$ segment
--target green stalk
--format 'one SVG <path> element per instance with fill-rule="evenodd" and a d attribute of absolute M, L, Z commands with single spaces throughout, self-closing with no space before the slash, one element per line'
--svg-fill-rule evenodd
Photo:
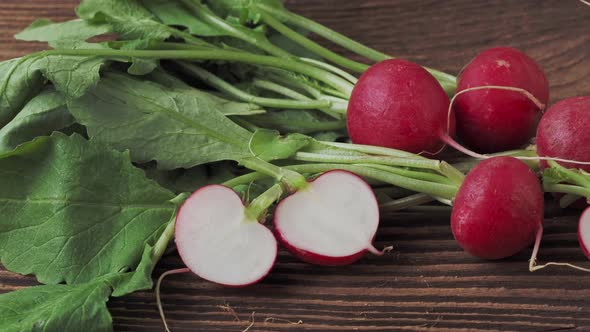
<path fill-rule="evenodd" d="M 383 147 L 367 145 L 355 144 L 350 143 L 330 142 L 320 141 L 319 143 L 327 146 L 334 147 L 340 149 L 358 152 L 375 155 L 395 157 L 411 158 L 418 159 L 430 160 L 422 156 L 401 150 L 392 149 Z"/>
<path fill-rule="evenodd" d="M 155 261 L 159 261 L 166 251 L 169 243 L 174 235 L 175 222 L 176 216 L 176 211 L 168 223 L 168 224 L 154 245 L 151 254 L 151 258 Z M 176 206 L 180 206 L 182 202 L 183 202 L 188 198 L 189 194 L 183 193 L 173 199 L 172 201 Z"/>
<path fill-rule="evenodd" d="M 359 62 L 351 60 L 335 53 L 298 33 L 274 18 L 269 14 L 261 10 L 261 15 L 262 21 L 294 42 L 322 57 L 342 67 L 361 73 L 367 70 L 370 66 Z"/>
<path fill-rule="evenodd" d="M 286 185 L 286 190 L 289 192 L 294 192 L 306 188 L 308 185 L 307 181 L 304 176 L 293 170 L 282 167 L 280 167 L 256 157 L 242 158 L 239 162 L 242 166 L 269 176 Z"/>
<path fill-rule="evenodd" d="M 266 191 L 253 200 L 248 206 L 245 210 L 245 216 L 247 220 L 255 222 L 262 221 L 265 217 L 267 211 L 270 206 L 280 199 L 284 192 L 282 186 L 279 184 L 275 184 Z"/>
<path fill-rule="evenodd" d="M 307 174 L 320 173 L 337 169 L 346 170 L 361 176 L 377 180 L 399 187 L 413 191 L 450 200 L 452 200 L 459 188 L 456 186 L 429 182 L 405 177 L 369 167 L 347 164 L 303 164 L 297 165 L 286 166 L 282 168 L 301 173 L 309 173 Z M 235 178 L 224 183 L 227 187 L 234 187 L 238 185 L 251 183 L 251 182 L 268 177 L 263 174 L 254 172 Z"/>
<path fill-rule="evenodd" d="M 435 199 L 425 194 L 419 193 L 391 201 L 380 205 L 380 210 L 383 212 L 391 212 L 405 209 L 409 207 L 413 207 L 419 205 L 431 202 Z"/>
<path fill-rule="evenodd" d="M 262 13 L 269 15 L 278 20 L 289 23 L 315 33 L 348 50 L 377 62 L 392 58 L 391 56 L 377 51 L 351 39 L 314 21 L 288 11 L 283 9 L 276 8 L 262 4 L 257 4 L 256 7 Z M 452 95 L 456 89 L 457 82 L 455 77 L 446 73 L 426 67 L 423 67 L 428 71 L 437 79 L 447 94 Z"/>
<path fill-rule="evenodd" d="M 438 171 L 440 168 L 440 161 L 436 160 L 422 159 L 412 159 L 405 157 L 400 158 L 383 156 L 351 156 L 337 155 L 303 152 L 297 152 L 293 158 L 295 160 L 310 162 L 357 164 L 361 163 L 366 164 L 378 164 L 390 166 L 394 166 L 418 168 Z"/>
<path fill-rule="evenodd" d="M 330 108 L 332 103 L 327 100 L 311 100 L 303 101 L 283 99 L 259 97 L 248 93 L 227 82 L 208 71 L 197 66 L 182 62 L 177 62 L 184 70 L 201 80 L 210 86 L 226 94 L 239 100 L 261 106 L 273 108 L 296 109 L 323 109 Z"/>
<path fill-rule="evenodd" d="M 312 103 L 314 100 L 298 92 L 273 82 L 259 79 L 253 79 L 253 86 L 283 95 L 290 98 L 304 102 Z M 341 103 L 337 103 L 328 98 L 324 98 L 316 101 L 317 102 L 329 102 L 330 106 L 325 108 L 319 107 L 308 107 L 312 109 L 317 109 L 333 117 L 338 119 L 345 115 L 347 111 L 347 107 L 343 107 Z"/>
<path fill-rule="evenodd" d="M 289 58 L 293 57 L 291 54 L 276 46 L 266 39 L 256 35 L 246 28 L 238 28 L 230 24 L 223 19 L 219 17 L 214 13 L 205 5 L 201 4 L 199 0 L 181 0 L 186 7 L 201 20 L 217 29 L 225 32 L 230 36 L 244 41 L 272 55 L 283 58 Z"/>
<path fill-rule="evenodd" d="M 270 127 L 287 131 L 296 131 L 299 133 L 306 134 L 327 131 L 337 131 L 346 129 L 346 121 L 343 120 L 337 121 L 305 122 L 290 120 L 287 126 L 283 121 L 274 119 L 263 115 L 252 115 L 247 118 L 252 119 L 257 124 L 266 127 Z"/>
<path fill-rule="evenodd" d="M 436 174 L 428 172 L 413 171 L 407 169 L 378 164 L 366 164 L 360 163 L 355 165 L 378 169 L 410 178 L 431 182 L 445 184 L 450 185 L 454 185 L 454 182 L 443 176 Z"/>
<path fill-rule="evenodd" d="M 279 68 L 299 73 L 321 81 L 342 93 L 350 95 L 353 86 L 347 81 L 333 74 L 321 70 L 316 67 L 297 61 L 270 56 L 258 55 L 249 53 L 223 50 L 218 49 L 212 50 L 126 50 L 104 49 L 57 49 L 42 51 L 34 54 L 41 56 L 57 55 L 72 56 L 85 56 L 143 58 L 159 59 L 204 61 L 211 60 L 240 62 L 255 65 L 267 66 Z"/>
<path fill-rule="evenodd" d="M 548 163 L 551 168 L 555 171 L 558 172 L 561 178 L 568 182 L 585 188 L 590 189 L 590 178 L 573 170 L 565 168 L 558 163 L 552 160 L 549 160 Z"/>
<path fill-rule="evenodd" d="M 590 200 L 590 189 L 583 187 L 573 185 L 557 184 L 552 184 L 544 183 L 543 188 L 545 192 L 554 192 L 559 193 L 570 194 L 585 197 Z"/>
<path fill-rule="evenodd" d="M 324 62 L 313 59 L 307 58 L 299 58 L 300 60 L 301 61 L 312 64 L 322 69 L 324 69 L 335 74 L 340 76 L 346 79 L 353 84 L 356 84 L 359 80 L 354 76 L 343 70 L 339 68 Z"/>

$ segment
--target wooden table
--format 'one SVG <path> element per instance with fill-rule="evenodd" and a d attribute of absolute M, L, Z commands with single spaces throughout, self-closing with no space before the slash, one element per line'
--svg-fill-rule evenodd
<path fill-rule="evenodd" d="M 520 331 L 590 330 L 590 275 L 570 270 L 554 268 L 532 274 L 527 269 L 528 250 L 510 259 L 496 262 L 483 261 L 466 255 L 454 242 L 449 228 L 448 213 L 435 215 L 400 214 L 383 219 L 376 246 L 395 245 L 395 251 L 382 257 L 368 256 L 354 265 L 336 268 L 315 267 L 298 261 L 285 252 L 280 253 L 277 266 L 262 283 L 245 289 L 222 288 L 189 275 L 171 277 L 165 281 L 163 289 L 164 305 L 173 331 L 241 331 L 249 327 L 249 331 L 383 331 L 408 330 L 456 331 L 460 330 L 481 331 L 501 330 Z M 481 49 L 497 45 L 510 45 L 524 50 L 543 66 L 551 84 L 551 98 L 553 102 L 568 96 L 590 94 L 590 8 L 574 0 L 528 1 L 521 0 L 489 1 L 455 0 L 451 1 L 335 0 L 289 0 L 286 5 L 294 11 L 306 15 L 377 49 L 455 74 Z M 11 58 L 39 49 L 41 45 L 12 41 L 12 35 L 29 24 L 35 17 L 48 17 L 58 21 L 72 18 L 76 0 L 1 0 L 0 5 L 0 59 Z M 578 247 L 576 231 L 578 211 L 548 215 L 540 259 L 588 264 Z M 142 292 L 122 298 L 112 299 L 110 305 L 117 331 L 162 331 L 152 292 Z M 13 274 L 0 269 L 0 293 L 35 284 L 34 279 Z M 183 265 L 176 256 L 164 258 L 155 274 Z"/>

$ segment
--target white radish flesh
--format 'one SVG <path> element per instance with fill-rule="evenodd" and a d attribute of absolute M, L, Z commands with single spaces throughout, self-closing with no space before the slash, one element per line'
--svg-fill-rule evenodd
<path fill-rule="evenodd" d="M 372 242 L 379 224 L 379 212 L 377 200 L 370 186 L 361 178 L 349 172 L 338 170 L 325 173 L 310 183 L 308 187 L 295 193 L 281 201 L 275 211 L 274 221 L 275 229 L 279 239 L 293 254 L 308 262 L 326 265 L 340 265 L 350 263 L 358 259 L 367 251 L 380 254 L 373 246 Z"/>
<path fill-rule="evenodd" d="M 227 286 L 245 286 L 255 283 L 265 277 L 269 272 L 274 264 L 277 254 L 277 242 L 271 231 L 256 220 L 249 220 L 245 215 L 245 207 L 239 196 L 232 189 L 219 185 L 211 185 L 202 188 L 189 197 L 180 209 L 177 216 L 175 231 L 175 239 L 179 254 L 186 265 L 191 271 L 204 279 Z"/>
<path fill-rule="evenodd" d="M 587 208 L 584 212 L 580 218 L 579 224 L 578 235 L 580 245 L 585 255 L 590 259 L 590 208 Z"/>

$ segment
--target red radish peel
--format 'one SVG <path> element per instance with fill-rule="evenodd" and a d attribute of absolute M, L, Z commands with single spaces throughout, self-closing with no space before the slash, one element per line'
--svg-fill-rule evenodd
<path fill-rule="evenodd" d="M 454 237 L 460 246 L 466 251 L 475 256 L 486 259 L 499 259 L 511 256 L 521 251 L 533 242 L 537 230 L 542 227 L 543 217 L 543 192 L 535 174 L 526 164 L 512 157 L 497 157 L 482 161 L 467 175 L 455 198 L 451 219 L 451 226 Z"/>
<path fill-rule="evenodd" d="M 416 64 L 400 59 L 390 59 L 377 63 L 364 72 L 355 86 L 350 98 L 347 113 L 347 128 L 352 141 L 357 144 L 364 144 L 392 148 L 414 153 L 426 153 L 433 154 L 440 150 L 444 145 L 439 136 L 449 127 L 453 133 L 454 127 L 454 119 L 446 123 L 446 112 L 449 102 L 448 97 L 438 82 L 423 68 Z"/>
<path fill-rule="evenodd" d="M 308 188 L 297 192 L 282 200 L 275 209 L 274 220 L 275 231 L 280 242 L 293 254 L 306 262 L 323 265 L 343 265 L 351 263 L 359 259 L 368 251 L 379 256 L 384 252 L 377 250 L 372 244 L 379 222 L 379 209 L 376 198 L 371 188 L 363 179 L 352 173 L 339 170 L 324 173 L 309 184 Z"/>
<path fill-rule="evenodd" d="M 536 125 L 543 109 L 548 100 L 549 88 L 547 80 L 543 71 L 535 61 L 519 50 L 508 47 L 494 47 L 478 53 L 463 70 L 458 78 L 457 91 L 461 91 L 477 88 L 468 94 L 460 94 L 454 105 L 454 115 L 456 119 L 456 134 L 459 139 L 473 150 L 485 153 L 504 151 L 517 148 L 525 144 L 535 133 Z M 511 88 L 492 89 L 484 87 L 505 86 Z"/>

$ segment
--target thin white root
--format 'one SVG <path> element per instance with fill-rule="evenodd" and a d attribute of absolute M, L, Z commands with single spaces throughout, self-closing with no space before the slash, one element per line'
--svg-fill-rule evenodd
<path fill-rule="evenodd" d="M 296 322 L 290 321 L 292 320 L 278 318 L 272 317 L 267 317 L 264 321 L 264 323 L 274 323 L 275 321 L 284 322 L 293 325 L 300 325 L 305 323 L 301 320 L 299 320 Z"/>
<path fill-rule="evenodd" d="M 507 86 L 500 86 L 490 85 L 488 86 L 479 86 L 466 89 L 459 91 L 451 98 L 447 115 L 447 129 L 446 133 L 441 133 L 441 138 L 444 143 L 467 155 L 479 159 L 487 159 L 495 157 L 477 153 L 468 149 L 457 142 L 449 135 L 450 129 L 450 120 L 453 109 L 453 106 L 457 97 L 465 93 L 473 91 L 491 89 L 512 91 L 521 93 L 537 106 L 543 113 L 546 105 L 541 102 L 531 93 L 526 90 L 519 88 Z M 534 157 L 529 157 L 513 156 L 520 160 L 535 160 L 552 161 L 570 163 L 578 165 L 590 165 L 590 162 L 572 160 L 552 157 L 542 157 L 538 156 Z M 589 5 L 590 3 L 583 0 L 579 0 Z"/>
<path fill-rule="evenodd" d="M 386 253 L 391 251 L 395 248 L 392 246 L 388 246 L 381 250 L 376 249 L 374 246 L 370 245 L 369 245 L 367 249 L 368 251 L 377 256 L 381 256 Z"/>
<path fill-rule="evenodd" d="M 160 290 L 161 284 L 164 278 L 169 275 L 185 273 L 189 272 L 191 271 L 187 268 L 183 268 L 181 269 L 177 269 L 164 272 L 158 279 L 156 285 L 156 298 L 158 310 L 166 332 L 170 332 L 169 328 L 166 321 L 165 315 L 162 304 L 160 294 Z"/>
<path fill-rule="evenodd" d="M 530 261 L 529 262 L 529 271 L 534 272 L 545 268 L 549 266 L 563 266 L 586 272 L 590 272 L 590 269 L 585 268 L 574 265 L 569 263 L 565 263 L 549 262 L 545 264 L 541 265 L 537 265 L 537 256 L 539 249 L 542 237 L 543 231 L 542 225 L 537 232 L 534 246 Z"/>
<path fill-rule="evenodd" d="M 248 331 L 254 326 L 255 322 L 255 312 L 252 312 L 251 317 L 251 322 L 248 327 L 247 327 L 243 330 L 242 331 L 242 332 L 246 332 Z"/>
<path fill-rule="evenodd" d="M 590 2 L 585 0 L 579 0 L 580 2 L 586 5 L 590 6 Z"/>

